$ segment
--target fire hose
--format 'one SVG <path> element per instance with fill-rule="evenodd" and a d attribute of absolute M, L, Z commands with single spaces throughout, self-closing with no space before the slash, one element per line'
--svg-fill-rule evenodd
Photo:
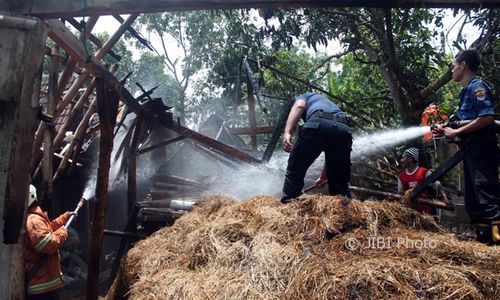
<path fill-rule="evenodd" d="M 437 129 L 448 127 L 455 129 L 458 128 L 462 127 L 472 122 L 474 120 L 460 120 L 455 116 L 451 116 L 450 119 L 442 124 L 434 124 L 430 125 L 430 129 L 431 131 Z M 500 120 L 495 120 L 492 126 L 496 129 L 500 129 Z"/>

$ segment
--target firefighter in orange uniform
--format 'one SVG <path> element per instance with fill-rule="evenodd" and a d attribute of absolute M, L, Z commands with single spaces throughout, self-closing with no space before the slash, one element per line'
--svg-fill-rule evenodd
<path fill-rule="evenodd" d="M 33 185 L 30 185 L 28 204 L 28 211 L 26 228 L 27 232 L 24 242 L 24 252 L 26 277 L 27 299 L 57 299 L 57 290 L 63 286 L 60 259 L 58 250 L 62 245 L 69 235 L 64 225 L 74 212 L 66 212 L 52 221 L 50 221 L 46 212 L 42 211 L 37 200 L 36 189 Z"/>

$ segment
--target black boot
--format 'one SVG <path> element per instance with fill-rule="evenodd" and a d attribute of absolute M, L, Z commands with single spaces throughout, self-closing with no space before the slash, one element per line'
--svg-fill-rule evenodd
<path fill-rule="evenodd" d="M 475 226 L 476 240 L 481 243 L 485 244 L 490 245 L 493 243 L 492 236 L 492 229 L 490 225 L 488 224 L 475 224 Z"/>

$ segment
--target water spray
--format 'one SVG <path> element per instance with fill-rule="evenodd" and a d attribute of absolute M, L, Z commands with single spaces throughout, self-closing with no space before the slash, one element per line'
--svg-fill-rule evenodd
<path fill-rule="evenodd" d="M 71 224 L 79 210 L 87 201 L 85 198 L 82 198 L 77 205 L 76 209 L 72 212 L 76 215 L 72 215 L 64 226 L 64 228 L 68 228 Z"/>
<path fill-rule="evenodd" d="M 369 155 L 383 150 L 389 147 L 395 146 L 422 136 L 430 130 L 430 126 L 416 126 L 407 128 L 391 130 L 387 130 L 373 133 L 368 135 L 356 136 L 354 138 L 351 156 L 352 159 L 357 159 L 364 155 Z"/>

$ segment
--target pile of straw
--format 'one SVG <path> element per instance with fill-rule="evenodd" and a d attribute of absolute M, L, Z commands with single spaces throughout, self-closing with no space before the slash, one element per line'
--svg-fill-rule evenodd
<path fill-rule="evenodd" d="M 223 197 L 213 197 L 205 200 L 190 213 L 177 220 L 173 226 L 164 228 L 147 239 L 140 242 L 129 252 L 123 266 L 129 299 L 401 299 L 500 299 L 500 247 L 488 247 L 475 242 L 462 242 L 436 224 L 431 217 L 422 215 L 397 203 L 352 200 L 348 206 L 340 198 L 325 196 L 306 197 L 286 205 L 281 204 L 276 198 L 262 196 L 239 203 Z"/>

